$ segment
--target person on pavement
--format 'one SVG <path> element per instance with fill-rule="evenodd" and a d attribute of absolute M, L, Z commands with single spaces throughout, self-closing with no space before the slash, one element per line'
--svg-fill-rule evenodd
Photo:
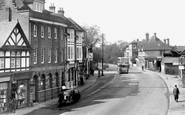
<path fill-rule="evenodd" d="M 178 102 L 180 92 L 176 84 L 174 90 L 173 88 L 173 93 L 175 101 Z"/>

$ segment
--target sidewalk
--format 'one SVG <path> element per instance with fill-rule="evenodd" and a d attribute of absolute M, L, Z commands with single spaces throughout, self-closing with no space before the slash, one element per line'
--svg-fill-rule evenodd
<path fill-rule="evenodd" d="M 45 107 L 49 105 L 56 104 L 58 100 L 58 98 L 56 98 L 45 102 L 39 103 L 34 104 L 32 107 L 27 107 L 19 109 L 16 110 L 16 113 L 5 113 L 1 115 L 23 115 L 31 112 L 32 111 L 33 111 L 40 108 Z M 98 77 L 99 76 L 95 74 L 94 76 L 90 76 L 86 81 L 85 79 L 85 83 L 83 86 L 79 86 L 75 89 L 77 89 L 81 92 L 82 92 L 93 85 L 96 81 Z"/>
<path fill-rule="evenodd" d="M 157 72 L 154 72 L 149 70 L 145 70 L 145 71 L 154 73 L 155 74 L 159 76 L 164 80 L 168 87 L 169 91 L 169 107 L 168 114 L 166 115 L 185 115 L 185 88 L 183 87 L 181 79 L 177 76 L 173 75 L 169 75 Z M 179 100 L 179 102 L 178 103 L 174 101 L 173 90 L 173 89 L 175 86 L 176 85 L 177 85 L 180 91 Z"/>

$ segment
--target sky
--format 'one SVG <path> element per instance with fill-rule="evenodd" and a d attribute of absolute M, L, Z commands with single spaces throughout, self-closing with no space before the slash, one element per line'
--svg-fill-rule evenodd
<path fill-rule="evenodd" d="M 64 9 L 65 13 L 64 15 L 71 18 L 81 26 L 87 25 L 90 26 L 97 25 L 100 29 L 101 33 L 104 33 L 106 41 L 113 43 L 121 40 L 129 42 L 139 39 L 140 40 L 145 39 L 145 33 L 149 33 L 150 38 L 155 32 L 159 39 L 163 40 L 169 38 L 170 40 L 170 45 L 185 45 L 185 1 L 183 0 L 46 0 L 45 8 L 48 10 L 52 2 L 56 8 L 56 12 L 61 7 Z"/>

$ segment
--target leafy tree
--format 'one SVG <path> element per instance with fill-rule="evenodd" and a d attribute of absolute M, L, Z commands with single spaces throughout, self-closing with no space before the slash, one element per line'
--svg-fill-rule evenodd
<path fill-rule="evenodd" d="M 101 38 L 100 39 L 101 35 L 100 32 L 100 28 L 96 25 L 92 26 L 83 26 L 83 28 L 86 32 L 85 39 L 84 38 L 84 43 L 86 46 L 90 46 L 93 47 L 99 42 Z"/>

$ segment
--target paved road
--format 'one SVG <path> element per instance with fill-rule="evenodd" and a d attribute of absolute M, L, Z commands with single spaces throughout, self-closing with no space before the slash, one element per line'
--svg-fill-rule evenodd
<path fill-rule="evenodd" d="M 104 76 L 105 77 L 102 76 L 94 86 L 84 92 L 83 96 L 81 101 L 73 105 L 60 108 L 61 109 L 57 108 L 55 104 L 52 106 L 35 111 L 27 115 L 37 115 L 35 114 L 44 115 L 99 115 L 166 115 L 168 108 L 168 90 L 163 80 L 159 77 L 153 74 L 132 69 L 131 70 L 129 74 L 126 74 L 118 75 L 115 77 L 112 75 L 108 77 Z"/>

